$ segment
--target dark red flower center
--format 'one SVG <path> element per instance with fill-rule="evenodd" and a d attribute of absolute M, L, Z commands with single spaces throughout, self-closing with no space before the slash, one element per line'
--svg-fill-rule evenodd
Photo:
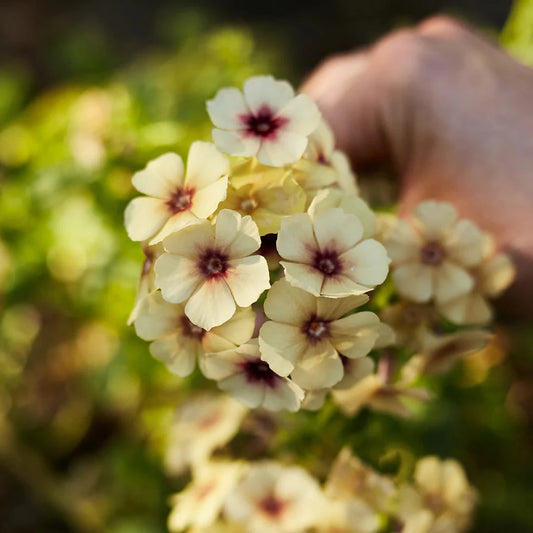
<path fill-rule="evenodd" d="M 288 119 L 279 116 L 275 116 L 273 110 L 265 104 L 259 108 L 255 114 L 242 115 L 239 117 L 241 121 L 245 126 L 248 134 L 265 138 L 270 138 L 275 137 L 277 131 L 288 122 Z"/>
<path fill-rule="evenodd" d="M 327 250 L 323 252 L 317 251 L 314 258 L 313 263 L 314 268 L 320 271 L 326 276 L 334 276 L 341 272 L 342 268 L 341 261 L 336 251 L 329 251 Z"/>
<path fill-rule="evenodd" d="M 241 363 L 241 367 L 248 382 L 254 384 L 263 384 L 271 388 L 275 388 L 278 380 L 278 375 L 271 370 L 267 363 L 258 359 L 253 360 L 248 360 Z"/>
<path fill-rule="evenodd" d="M 323 339 L 329 336 L 330 329 L 329 326 L 329 322 L 313 315 L 305 324 L 302 330 L 311 344 L 315 344 L 319 342 Z"/>
<path fill-rule="evenodd" d="M 270 494 L 259 502 L 259 507 L 263 513 L 273 518 L 279 517 L 282 513 L 285 507 L 285 503 L 281 500 L 277 498 L 274 494 Z"/>
<path fill-rule="evenodd" d="M 207 278 L 217 278 L 223 276 L 228 268 L 228 256 L 216 250 L 208 249 L 200 256 L 199 267 L 202 274 Z"/>
<path fill-rule="evenodd" d="M 198 341 L 201 341 L 206 332 L 204 329 L 194 324 L 184 315 L 181 318 L 181 328 L 184 336 Z"/>
<path fill-rule="evenodd" d="M 178 187 L 176 190 L 167 201 L 166 204 L 171 212 L 175 214 L 189 209 L 192 203 L 192 199 L 194 194 L 194 189 L 190 188 L 186 188 Z"/>
<path fill-rule="evenodd" d="M 429 242 L 423 246 L 420 252 L 421 263 L 431 266 L 437 266 L 441 265 L 446 255 L 445 250 L 441 244 L 437 242 Z"/>

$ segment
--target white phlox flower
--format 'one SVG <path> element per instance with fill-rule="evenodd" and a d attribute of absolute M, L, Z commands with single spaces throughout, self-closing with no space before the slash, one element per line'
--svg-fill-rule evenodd
<path fill-rule="evenodd" d="M 215 211 L 218 205 L 226 196 L 229 166 L 228 159 L 216 149 L 212 143 L 197 141 L 190 146 L 186 172 L 181 158 L 175 153 L 165 153 L 147 164 L 145 169 L 134 174 L 132 181 L 135 188 L 146 196 L 134 198 L 128 205 L 125 212 L 125 224 L 129 237 L 136 242 L 150 239 L 150 245 L 161 241 L 169 234 L 199 220 L 205 219 Z"/>
<path fill-rule="evenodd" d="M 277 249 L 283 260 L 281 262 L 288 282 L 316 296 L 340 297 L 368 292 L 385 280 L 388 272 L 389 259 L 383 245 L 374 239 L 362 239 L 364 228 L 357 215 L 346 213 L 341 207 L 318 212 L 312 217 L 307 213 L 301 213 L 286 217 L 282 221 L 277 240 Z"/>
<path fill-rule="evenodd" d="M 303 533 L 306 529 L 315 524 L 320 512 L 323 497 L 318 482 L 300 467 L 287 467 L 274 462 L 266 462 L 253 464 L 247 473 L 227 499 L 224 510 L 227 518 L 232 521 L 241 524 L 245 524 L 247 533 Z"/>
<path fill-rule="evenodd" d="M 171 533 L 182 531 L 189 527 L 203 529 L 213 525 L 219 516 L 226 498 L 229 494 L 245 471 L 246 467 L 245 462 L 213 461 L 200 464 L 194 471 L 193 481 L 182 491 L 171 497 L 172 510 L 168 518 L 168 528 Z"/>
<path fill-rule="evenodd" d="M 189 465 L 196 466 L 206 461 L 215 449 L 226 444 L 237 432 L 245 415 L 249 412 L 244 406 L 225 395 L 206 395 L 193 398 L 182 404 L 176 412 L 175 418 L 169 430 L 169 439 L 165 459 L 165 467 L 170 474 L 181 474 Z"/>
<path fill-rule="evenodd" d="M 392 278 L 400 295 L 415 302 L 427 302 L 434 299 L 440 304 L 472 291 L 474 280 L 468 269 L 480 264 L 483 256 L 483 237 L 479 229 L 469 220 L 457 220 L 457 211 L 449 203 L 430 201 L 420 203 L 414 210 L 415 219 L 413 224 L 401 219 L 388 233 L 386 247 L 393 264 Z"/>
<path fill-rule="evenodd" d="M 209 355 L 203 360 L 203 371 L 207 377 L 217 380 L 219 388 L 224 391 L 250 408 L 264 407 L 269 410 L 277 411 L 284 409 L 291 411 L 298 411 L 305 392 L 288 378 L 280 376 L 270 369 L 267 363 L 261 360 L 257 338 L 253 339 L 235 349 Z"/>
<path fill-rule="evenodd" d="M 255 313 L 249 308 L 239 308 L 229 320 L 223 324 L 208 331 L 194 324 L 186 317 L 184 304 L 171 304 L 162 298 L 161 293 L 157 291 L 148 297 L 146 304 L 134 322 L 137 335 L 142 339 L 151 341 L 150 350 L 154 357 L 166 364 L 170 371 L 182 377 L 188 376 L 194 369 L 197 360 L 201 360 L 207 352 L 216 352 L 235 348 L 251 338 L 255 328 Z"/>
<path fill-rule="evenodd" d="M 308 141 L 307 137 L 316 127 L 320 119 L 320 113 L 315 103 L 307 96 L 303 94 L 295 95 L 291 85 L 285 81 L 278 81 L 270 76 L 257 76 L 248 79 L 244 84 L 242 92 L 235 88 L 224 88 L 219 90 L 214 99 L 207 102 L 207 111 L 215 127 L 212 132 L 214 142 L 219 150 L 230 155 L 251 157 L 256 156 L 261 164 L 277 167 L 296 162 L 305 151 Z"/>
<path fill-rule="evenodd" d="M 215 227 L 207 220 L 189 226 L 167 237 L 163 243 L 166 252 L 159 257 L 155 264 L 156 284 L 160 287 L 164 299 L 172 303 L 186 302 L 184 310 L 186 315 L 193 324 L 207 330 L 224 323 L 232 317 L 237 306 L 248 307 L 257 300 L 262 292 L 270 287 L 268 267 L 265 258 L 259 255 L 252 255 L 259 248 L 261 243 L 257 227 L 250 216 L 242 217 L 239 213 L 229 210 L 223 210 L 218 214 Z"/>
<path fill-rule="evenodd" d="M 306 390 L 314 390 L 330 387 L 341 381 L 344 375 L 344 367 L 341 354 L 348 359 L 361 358 L 368 354 L 373 347 L 379 335 L 378 329 L 379 319 L 373 312 L 361 311 L 347 316 L 343 316 L 368 301 L 368 296 L 364 295 L 353 296 L 341 299 L 317 298 L 307 292 L 292 286 L 284 279 L 276 282 L 269 292 L 264 304 L 265 315 L 271 320 L 264 323 L 260 330 L 259 341 L 262 359 L 267 362 L 271 369 L 281 376 L 291 375 L 293 381 Z"/>

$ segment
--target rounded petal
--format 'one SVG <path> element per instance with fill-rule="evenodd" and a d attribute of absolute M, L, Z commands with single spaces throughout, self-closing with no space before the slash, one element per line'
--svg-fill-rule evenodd
<path fill-rule="evenodd" d="M 426 302 L 430 300 L 433 294 L 433 268 L 419 263 L 410 263 L 400 266 L 393 270 L 392 277 L 394 283 L 400 295 L 416 302 Z"/>
<path fill-rule="evenodd" d="M 165 251 L 176 255 L 185 257 L 191 260 L 197 260 L 200 253 L 206 248 L 214 246 L 214 234 L 212 226 L 209 221 L 198 221 L 196 224 L 187 226 L 178 232 L 172 234 L 165 238 L 163 244 Z"/>
<path fill-rule="evenodd" d="M 187 167 L 185 179 L 185 185 L 197 189 L 201 189 L 211 184 L 229 172 L 229 162 L 227 158 L 217 150 L 216 146 L 212 143 L 200 141 L 194 141 L 191 146 L 188 154 Z"/>
<path fill-rule="evenodd" d="M 346 297 L 352 295 L 361 295 L 366 292 L 369 292 L 373 287 L 362 285 L 347 276 L 342 275 L 338 275 L 334 277 L 325 277 L 322 286 L 321 295 L 331 298 L 337 298 Z"/>
<path fill-rule="evenodd" d="M 164 201 L 156 198 L 146 197 L 139 197 L 133 199 L 127 206 L 125 212 L 125 225 L 127 233 L 131 240 L 136 241 L 144 241 L 155 235 L 163 226 L 169 217 L 170 213 Z"/>
<path fill-rule="evenodd" d="M 298 288 L 291 286 L 285 279 L 277 280 L 268 293 L 264 305 L 264 312 L 269 319 L 279 322 L 294 325 L 300 327 L 308 320 L 311 315 L 316 314 L 317 310 L 317 299 L 307 292 Z"/>
<path fill-rule="evenodd" d="M 218 381 L 229 377 L 239 372 L 239 362 L 241 359 L 239 355 L 235 352 L 234 348 L 217 353 L 207 353 L 202 362 L 202 371 L 207 378 Z"/>
<path fill-rule="evenodd" d="M 483 257 L 484 240 L 482 234 L 476 225 L 472 222 L 468 220 L 461 220 L 454 226 L 453 230 L 445 241 L 445 247 L 449 256 L 455 261 L 462 265 L 471 267 L 480 263 Z"/>
<path fill-rule="evenodd" d="M 252 157 L 257 154 L 261 144 L 260 140 L 257 136 L 247 135 L 243 132 L 228 131 L 214 128 L 212 131 L 212 137 L 217 149 L 229 155 L 238 156 Z"/>
<path fill-rule="evenodd" d="M 284 218 L 281 223 L 281 228 L 278 234 L 276 245 L 279 254 L 286 260 L 307 263 L 311 261 L 314 253 L 317 249 L 317 246 L 313 230 L 313 225 L 310 216 L 306 213 L 300 213 Z"/>
<path fill-rule="evenodd" d="M 188 210 L 174 214 L 170 217 L 159 232 L 150 240 L 149 244 L 152 245 L 156 244 L 164 240 L 168 236 L 189 225 L 197 223 L 199 221 L 198 217 Z"/>
<path fill-rule="evenodd" d="M 132 178 L 132 183 L 137 190 L 149 196 L 161 199 L 167 199 L 177 188 L 183 184 L 184 169 L 181 157 L 174 153 L 166 153 L 149 162 L 143 170 L 134 174 Z"/>
<path fill-rule="evenodd" d="M 181 303 L 191 296 L 191 295 L 202 281 L 202 277 L 199 275 L 195 262 L 187 258 L 169 254 L 164 252 L 155 262 L 156 286 L 160 288 L 164 299 L 169 302 L 174 303 Z"/>
<path fill-rule="evenodd" d="M 299 328 L 287 324 L 283 324 L 271 321 L 266 321 L 260 329 L 259 338 L 259 344 L 262 360 L 268 363 L 270 368 L 280 376 L 288 376 L 292 371 L 297 360 L 307 347 L 308 345 Z"/>
<path fill-rule="evenodd" d="M 150 350 L 153 356 L 167 365 L 168 369 L 173 373 L 181 377 L 185 377 L 189 375 L 193 372 L 196 362 L 196 352 L 198 348 L 193 346 L 191 342 L 184 342 L 183 338 L 179 338 L 174 334 L 152 342 L 150 346 Z"/>
<path fill-rule="evenodd" d="M 258 255 L 253 255 L 247 257 L 231 260 L 226 275 L 226 282 L 230 289 L 237 304 L 241 307 L 245 307 L 255 303 L 263 291 L 270 288 L 269 273 L 268 266 L 265 258 Z"/>
<path fill-rule="evenodd" d="M 394 263 L 400 263 L 406 261 L 415 261 L 419 259 L 421 246 L 421 242 L 418 236 L 408 222 L 404 220 L 400 220 L 389 230 L 385 243 L 388 254 Z"/>
<path fill-rule="evenodd" d="M 212 214 L 216 209 L 221 201 L 222 201 L 226 198 L 228 182 L 228 177 L 223 177 L 213 183 L 198 190 L 194 193 L 190 210 L 199 218 L 206 218 Z"/>
<path fill-rule="evenodd" d="M 363 357 L 370 352 L 379 336 L 379 318 L 374 313 L 366 311 L 362 311 L 335 321 L 330 324 L 330 341 L 338 352 L 350 358 L 356 358 Z"/>
<path fill-rule="evenodd" d="M 320 250 L 323 252 L 327 250 L 334 251 L 341 254 L 353 248 L 362 237 L 363 229 L 362 225 L 358 218 L 354 215 L 345 213 L 341 208 L 335 208 L 325 212 L 320 212 L 315 215 L 313 223 L 314 231 Z"/>
<path fill-rule="evenodd" d="M 291 374 L 292 380 L 305 390 L 310 390 L 321 389 L 333 386 L 341 380 L 344 372 L 342 363 L 337 352 L 329 342 L 323 342 L 307 350 L 305 354 L 296 361 L 295 367 Z"/>
<path fill-rule="evenodd" d="M 266 389 L 263 404 L 263 408 L 273 411 L 287 410 L 291 412 L 295 412 L 299 410 L 302 401 L 304 397 L 304 391 L 297 385 L 288 379 L 280 379 L 275 388 L 273 389 Z"/>
<path fill-rule="evenodd" d="M 283 261 L 279 262 L 283 266 L 285 276 L 288 282 L 294 287 L 300 288 L 316 296 L 320 296 L 321 294 L 324 278 L 323 274 L 318 271 L 314 268 L 308 265 Z"/>
<path fill-rule="evenodd" d="M 217 327 L 206 333 L 204 340 L 212 334 L 215 334 L 220 337 L 226 339 L 234 345 L 239 346 L 251 339 L 255 328 L 256 315 L 250 306 L 245 308 L 237 309 L 235 313 L 229 321 Z"/>
<path fill-rule="evenodd" d="M 321 317 L 322 319 L 330 321 L 339 319 L 347 313 L 365 304 L 369 301 L 368 295 L 364 294 L 352 296 L 344 298 L 318 298 L 317 305 L 317 316 Z"/>
<path fill-rule="evenodd" d="M 231 258 L 241 258 L 249 255 L 259 249 L 261 242 L 257 226 L 253 220 L 249 215 L 242 217 L 238 212 L 228 209 L 224 209 L 218 214 L 215 229 L 215 243 L 218 249 L 227 254 Z"/>
<path fill-rule="evenodd" d="M 335 150 L 330 158 L 331 165 L 337 171 L 337 181 L 338 185 L 343 192 L 347 194 L 358 194 L 357 178 L 352 169 L 348 157 L 341 150 Z M 374 234 L 372 233 L 366 236 L 368 237 Z"/>
<path fill-rule="evenodd" d="M 275 80 L 272 76 L 256 76 L 248 79 L 243 86 L 244 99 L 248 107 L 254 114 L 262 107 L 267 106 L 274 112 L 276 112 L 286 105 L 294 96 L 294 91 L 288 82 Z"/>
<path fill-rule="evenodd" d="M 244 100 L 243 94 L 237 88 L 231 87 L 220 89 L 212 100 L 207 101 L 207 111 L 212 122 L 218 128 L 229 130 L 237 130 L 243 127 L 242 121 L 239 119 L 240 115 L 246 115 L 250 112 Z"/>
<path fill-rule="evenodd" d="M 321 114 L 316 104 L 306 94 L 299 94 L 284 106 L 276 115 L 289 120 L 285 127 L 289 130 L 304 136 L 307 136 L 315 130 L 319 124 Z"/>
<path fill-rule="evenodd" d="M 447 319 L 456 324 L 464 325 L 469 324 L 475 324 L 480 325 L 489 323 L 492 318 L 492 310 L 486 299 L 480 294 L 476 292 L 471 292 L 440 304 L 438 308 L 439 312 Z"/>
<path fill-rule="evenodd" d="M 515 268 L 510 258 L 505 254 L 498 254 L 481 266 L 479 274 L 479 282 L 480 290 L 485 294 L 492 297 L 497 296 L 511 284 L 515 276 Z"/>
<path fill-rule="evenodd" d="M 285 165 L 294 163 L 300 159 L 304 152 L 307 145 L 307 137 L 294 132 L 281 129 L 271 138 L 264 138 L 257 153 L 257 160 L 264 165 L 276 167 L 281 167 Z"/>
<path fill-rule="evenodd" d="M 262 406 L 265 396 L 265 386 L 261 384 L 250 383 L 242 373 L 237 373 L 229 377 L 218 382 L 218 387 L 225 392 L 249 408 L 253 409 Z"/>
<path fill-rule="evenodd" d="M 137 317 L 134 324 L 137 335 L 144 340 L 153 340 L 165 336 L 178 329 L 179 323 L 179 318 L 183 313 L 183 306 L 179 304 L 173 304 L 169 303 L 163 299 L 160 292 L 155 292 L 147 297 L 147 303 L 143 308 Z"/>
<path fill-rule="evenodd" d="M 324 119 L 320 119 L 317 127 L 309 136 L 309 145 L 306 151 L 306 157 L 316 160 L 321 156 L 327 160 L 333 152 L 335 143 L 333 132 L 326 121 Z"/>
<path fill-rule="evenodd" d="M 382 244 L 373 239 L 368 239 L 363 241 L 352 249 L 341 255 L 344 267 L 342 272 L 358 283 L 372 287 L 382 283 L 387 277 L 390 261 L 385 248 Z"/>
<path fill-rule="evenodd" d="M 444 262 L 438 269 L 438 271 L 434 277 L 435 289 L 435 299 L 440 303 L 453 299 L 472 290 L 474 283 L 472 276 L 466 271 L 450 262 Z"/>
<path fill-rule="evenodd" d="M 222 324 L 231 318 L 236 309 L 235 301 L 228 286 L 224 280 L 213 278 L 215 279 L 205 281 L 194 293 L 188 301 L 185 307 L 185 314 L 194 324 L 206 330 Z"/>
<path fill-rule="evenodd" d="M 457 213 L 455 209 L 452 205 L 445 202 L 439 202 L 432 200 L 421 202 L 414 210 L 414 214 L 420 223 L 420 231 L 427 240 L 433 240 L 441 238 L 457 219 Z"/>

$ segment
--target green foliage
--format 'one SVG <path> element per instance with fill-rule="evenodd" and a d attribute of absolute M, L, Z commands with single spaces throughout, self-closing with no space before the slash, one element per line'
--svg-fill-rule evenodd
<path fill-rule="evenodd" d="M 501 42 L 511 53 L 524 62 L 531 65 L 533 64 L 533 0 L 515 0 L 513 9 L 501 34 Z"/>

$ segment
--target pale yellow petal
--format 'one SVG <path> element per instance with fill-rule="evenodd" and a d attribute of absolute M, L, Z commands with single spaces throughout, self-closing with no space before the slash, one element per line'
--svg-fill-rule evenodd
<path fill-rule="evenodd" d="M 199 218 L 206 218 L 214 212 L 221 201 L 223 201 L 226 197 L 228 178 L 224 177 L 196 191 L 193 196 L 190 210 Z"/>
<path fill-rule="evenodd" d="M 426 302 L 431 299 L 433 292 L 433 271 L 431 267 L 417 263 L 408 263 L 393 270 L 392 277 L 394 283 L 400 295 L 416 302 Z"/>
<path fill-rule="evenodd" d="M 388 254 L 394 263 L 401 263 L 405 261 L 417 261 L 420 255 L 421 243 L 420 239 L 408 222 L 404 220 L 398 220 L 387 233 L 385 244 Z"/>
<path fill-rule="evenodd" d="M 225 156 L 218 151 L 214 144 L 208 142 L 196 141 L 191 144 L 188 155 L 186 176 L 185 177 L 185 185 L 194 188 L 197 192 L 202 189 L 214 183 L 229 172 L 229 162 L 226 156 Z"/>
<path fill-rule="evenodd" d="M 340 381 L 343 376 L 343 366 L 336 350 L 329 342 L 322 342 L 314 346 L 309 346 L 305 352 L 295 363 L 295 367 L 291 374 L 293 381 L 305 390 L 321 389 L 331 387 Z"/>
<path fill-rule="evenodd" d="M 152 245 L 156 244 L 164 240 L 168 236 L 190 225 L 198 223 L 200 221 L 189 209 L 170 216 L 167 221 L 158 233 L 150 240 L 149 244 Z"/>
<path fill-rule="evenodd" d="M 293 325 L 300 327 L 309 319 L 311 315 L 317 312 L 317 299 L 309 293 L 296 287 L 292 287 L 284 278 L 274 283 L 268 294 L 264 303 L 264 311 L 267 317 L 272 320 Z"/>
<path fill-rule="evenodd" d="M 251 254 L 259 249 L 261 242 L 257 226 L 249 215 L 242 217 L 238 212 L 226 209 L 223 209 L 217 216 L 215 231 L 215 242 L 218 249 L 227 254 L 231 258 L 240 258 Z"/>
<path fill-rule="evenodd" d="M 314 252 L 317 248 L 316 240 L 314 236 L 313 227 L 311 219 L 307 213 L 300 213 L 284 218 L 281 223 L 281 228 L 278 235 L 276 245 L 279 254 L 286 260 L 307 263 L 312 259 Z"/>
<path fill-rule="evenodd" d="M 434 278 L 435 288 L 434 286 L 436 300 L 440 303 L 453 299 L 472 290 L 474 283 L 472 276 L 465 270 L 446 260 L 441 266 L 437 268 Z"/>
<path fill-rule="evenodd" d="M 345 298 L 317 298 L 317 316 L 328 321 L 339 319 L 347 313 L 365 304 L 369 301 L 368 295 L 364 294 L 354 296 L 350 296 Z"/>
<path fill-rule="evenodd" d="M 148 197 L 139 197 L 133 199 L 126 207 L 124 218 L 126 230 L 130 239 L 134 241 L 144 241 L 154 236 L 163 226 L 170 215 L 169 211 L 164 200 Z"/>
<path fill-rule="evenodd" d="M 227 340 L 235 345 L 240 345 L 245 343 L 252 337 L 255 326 L 256 316 L 251 307 L 247 307 L 245 308 L 238 308 L 235 313 L 229 321 L 213 329 L 205 335 L 207 336 L 212 333 L 217 335 Z"/>
<path fill-rule="evenodd" d="M 255 136 L 249 136 L 244 133 L 235 131 L 230 131 L 214 128 L 212 131 L 212 137 L 217 149 L 229 155 L 236 156 L 252 157 L 256 155 L 261 145 L 260 139 Z"/>
<path fill-rule="evenodd" d="M 199 346 L 193 346 L 193 342 L 184 342 L 184 339 L 175 335 L 171 335 L 157 340 L 151 343 L 150 350 L 153 356 L 167 365 L 168 369 L 173 373 L 181 377 L 185 377 L 189 375 L 193 372 L 196 362 L 196 352 Z"/>
<path fill-rule="evenodd" d="M 433 200 L 429 200 L 419 204 L 414 210 L 414 214 L 420 223 L 420 230 L 427 240 L 435 240 L 441 238 L 457 219 L 457 213 L 454 207 L 450 204 L 443 202 L 438 202 Z"/>
<path fill-rule="evenodd" d="M 197 260 L 202 251 L 214 247 L 214 234 L 210 221 L 198 221 L 196 224 L 187 226 L 187 227 L 165 238 L 163 244 L 165 250 L 170 253 L 188 258 L 192 260 Z"/>
<path fill-rule="evenodd" d="M 322 211 L 315 214 L 313 222 L 314 231 L 318 245 L 321 251 L 334 251 L 340 254 L 353 248 L 361 238 L 363 233 L 363 228 L 361 223 L 357 217 L 353 215 L 345 213 L 341 208 L 335 208 L 328 211 Z"/>
<path fill-rule="evenodd" d="M 283 267 L 285 276 L 288 282 L 293 286 L 304 290 L 318 297 L 321 293 L 324 277 L 322 273 L 310 266 L 305 264 L 294 263 L 286 261 L 280 261 L 280 265 Z"/>
<path fill-rule="evenodd" d="M 300 159 L 307 145 L 307 137 L 298 133 L 283 129 L 278 132 L 274 138 L 266 138 L 262 140 L 261 144 L 256 156 L 259 162 L 264 165 L 276 167 L 281 167 L 288 164 L 294 163 Z"/>
<path fill-rule="evenodd" d="M 341 255 L 341 260 L 343 263 L 343 274 L 360 284 L 372 287 L 382 283 L 386 278 L 388 273 L 390 260 L 385 247 L 380 243 L 373 239 L 368 239 L 363 241 L 350 250 Z"/>
<path fill-rule="evenodd" d="M 288 82 L 280 80 L 276 80 L 271 76 L 255 76 L 247 79 L 243 86 L 244 99 L 248 107 L 255 115 L 262 107 L 266 106 L 275 113 L 286 105 L 294 96 L 294 91 Z"/>
<path fill-rule="evenodd" d="M 337 298 L 346 297 L 350 295 L 360 295 L 373 289 L 372 288 L 358 283 L 346 275 L 339 275 L 332 277 L 328 277 L 324 276 L 321 292 L 321 295 L 333 298 Z"/>
<path fill-rule="evenodd" d="M 479 282 L 480 290 L 485 294 L 491 297 L 496 297 L 508 287 L 512 282 L 515 276 L 515 268 L 510 258 L 505 254 L 498 254 L 481 266 L 479 274 Z"/>
<path fill-rule="evenodd" d="M 330 324 L 330 341 L 338 352 L 350 358 L 354 358 L 363 357 L 369 353 L 373 347 L 379 335 L 379 318 L 374 313 L 366 311 L 361 311 L 335 321 Z"/>
<path fill-rule="evenodd" d="M 183 162 L 181 157 L 174 153 L 166 153 L 147 163 L 145 169 L 134 174 L 132 178 L 132 183 L 137 190 L 149 196 L 161 199 L 167 199 L 177 188 L 183 184 Z"/>
<path fill-rule="evenodd" d="M 242 129 L 244 126 L 240 116 L 249 114 L 249 110 L 244 100 L 242 93 L 237 88 L 231 87 L 220 89 L 212 100 L 207 101 L 206 105 L 209 116 L 214 125 L 218 128 L 229 130 L 235 130 Z"/>
<path fill-rule="evenodd" d="M 245 307 L 255 303 L 263 291 L 270 288 L 269 272 L 267 263 L 264 257 L 257 255 L 254 255 L 229 261 L 225 280 L 230 289 L 237 304 L 241 307 Z"/>
<path fill-rule="evenodd" d="M 189 298 L 202 281 L 202 277 L 199 273 L 195 262 L 187 258 L 165 253 L 163 253 L 155 262 L 156 285 L 160 288 L 164 299 L 169 302 L 174 303 L 180 303 Z"/>
<path fill-rule="evenodd" d="M 454 227 L 444 242 L 448 255 L 452 260 L 462 265 L 471 267 L 480 263 L 483 257 L 484 240 L 482 234 L 476 225 L 472 222 L 468 220 L 460 220 Z"/>
<path fill-rule="evenodd" d="M 289 121 L 286 125 L 287 129 L 292 132 L 297 133 L 303 136 L 307 136 L 316 129 L 320 121 L 321 115 L 316 104 L 305 94 L 299 94 L 288 102 L 279 112 L 277 116 L 281 117 Z M 298 158 L 304 153 L 302 152 Z"/>
<path fill-rule="evenodd" d="M 188 301 L 185 307 L 185 313 L 190 320 L 196 325 L 206 330 L 210 330 L 211 328 L 222 324 L 231 318 L 234 313 L 236 308 L 234 299 L 229 288 L 223 279 L 214 278 L 204 282 L 194 293 Z"/>

